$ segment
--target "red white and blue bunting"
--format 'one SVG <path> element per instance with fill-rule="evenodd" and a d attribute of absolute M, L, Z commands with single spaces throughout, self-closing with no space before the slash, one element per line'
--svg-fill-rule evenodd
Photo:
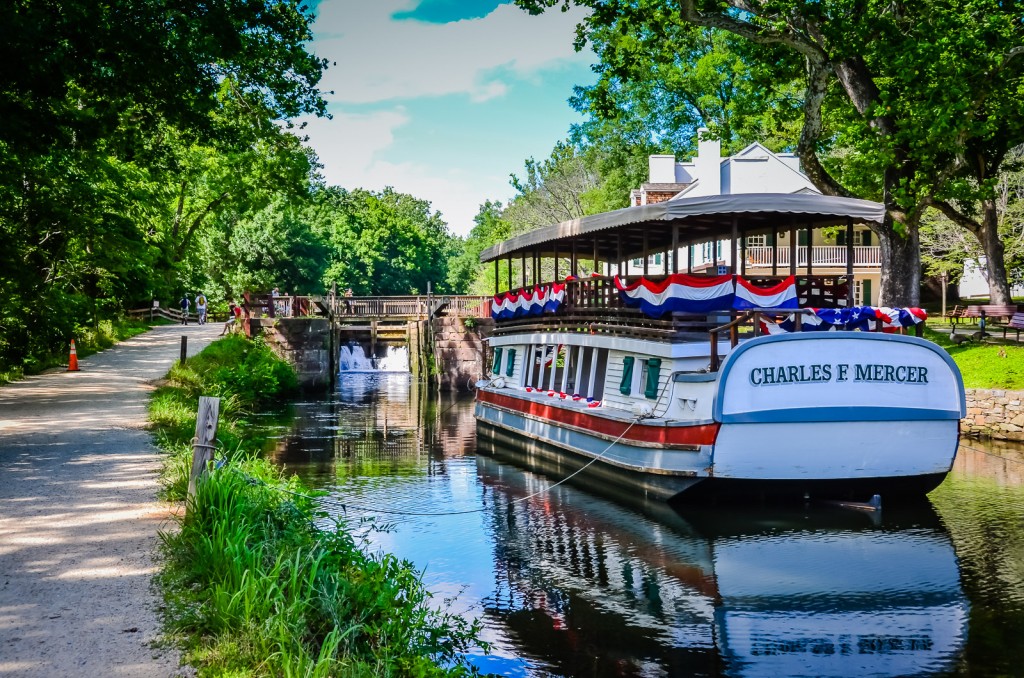
<path fill-rule="evenodd" d="M 545 312 L 555 312 L 564 301 L 566 285 L 555 283 L 550 285 L 536 286 L 532 289 L 518 292 L 512 291 L 493 297 L 491 307 L 491 315 L 493 319 L 504 320 L 519 317 L 540 315 Z"/>
<path fill-rule="evenodd" d="M 615 283 L 624 304 L 629 307 L 640 308 L 647 316 L 658 317 L 670 312 L 691 313 L 697 314 L 736 309 L 766 308 L 797 309 L 798 305 L 795 276 L 790 276 L 774 286 L 766 288 L 760 287 L 738 276 L 728 275 L 711 277 L 682 274 L 673 274 L 660 281 L 653 281 L 643 278 L 626 286 L 617 276 Z"/>
<path fill-rule="evenodd" d="M 756 308 L 787 309 L 795 309 L 799 307 L 795 276 L 789 276 L 776 285 L 765 288 L 757 286 L 737 275 L 736 280 L 736 290 L 733 308 L 739 310 L 744 310 Z"/>
<path fill-rule="evenodd" d="M 616 275 L 614 282 L 624 304 L 629 307 L 640 308 L 647 316 L 658 317 L 670 312 L 691 313 L 698 314 L 731 309 L 735 295 L 733 276 L 695 276 L 684 274 L 667 275 L 662 281 L 653 281 L 643 278 L 627 286 Z"/>
<path fill-rule="evenodd" d="M 897 308 L 861 306 L 857 307 L 830 309 L 806 309 L 814 313 L 801 315 L 801 331 L 828 331 L 849 330 L 874 331 L 877 319 L 882 321 L 882 331 L 888 333 L 898 332 L 902 328 L 911 327 L 927 320 L 927 313 L 922 309 L 914 307 L 908 308 Z M 764 334 L 781 334 L 796 331 L 796 314 L 791 314 L 780 321 L 762 320 L 761 329 Z"/>

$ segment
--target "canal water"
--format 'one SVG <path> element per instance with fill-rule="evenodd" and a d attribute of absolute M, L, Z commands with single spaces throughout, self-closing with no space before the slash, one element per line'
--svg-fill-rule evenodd
<path fill-rule="evenodd" d="M 272 458 L 346 506 L 345 517 L 377 548 L 415 563 L 438 604 L 482 621 L 490 652 L 475 651 L 469 659 L 484 672 L 513 676 L 851 676 L 1022 675 L 1024 667 L 1024 450 L 964 440 L 952 474 L 922 505 L 904 509 L 884 507 L 880 516 L 829 506 L 674 511 L 664 506 L 602 496 L 586 488 L 477 454 L 471 396 L 430 399 L 406 373 L 343 374 L 336 390 L 328 399 L 296 403 L 294 428 L 283 432 Z"/>

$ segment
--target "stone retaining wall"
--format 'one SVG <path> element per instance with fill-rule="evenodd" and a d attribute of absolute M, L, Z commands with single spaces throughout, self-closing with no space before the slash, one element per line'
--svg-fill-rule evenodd
<path fill-rule="evenodd" d="M 313 389 L 324 389 L 330 387 L 332 363 L 330 352 L 330 335 L 329 324 L 326 318 L 302 317 L 300 318 L 252 318 L 248 320 L 247 335 L 251 338 L 263 336 L 271 348 L 294 367 L 301 387 Z"/>
<path fill-rule="evenodd" d="M 1016 391 L 996 389 L 966 389 L 967 416 L 961 422 L 961 432 L 968 435 L 988 437 L 1005 440 L 1024 441 L 1024 391 Z"/>
<path fill-rule="evenodd" d="M 449 317 L 442 316 L 434 319 L 432 323 L 434 357 L 437 368 L 436 380 L 440 391 L 464 391 L 471 390 L 476 381 L 482 378 L 485 373 L 487 354 L 484 339 L 491 334 L 494 323 L 492 319 Z"/>

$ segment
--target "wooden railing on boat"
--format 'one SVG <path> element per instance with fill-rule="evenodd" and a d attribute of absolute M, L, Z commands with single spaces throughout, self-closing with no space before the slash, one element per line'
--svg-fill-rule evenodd
<path fill-rule="evenodd" d="M 638 309 L 626 307 L 611 276 L 594 276 L 566 282 L 565 298 L 556 313 L 499 320 L 496 325 L 495 334 L 504 334 L 528 331 L 572 331 L 613 334 L 626 337 L 645 338 L 705 339 L 710 329 L 736 319 L 736 312 L 724 311 L 707 314 L 672 313 L 660 318 L 650 318 Z M 823 308 L 844 306 L 848 296 L 848 282 L 846 276 L 797 276 L 797 295 L 800 306 Z M 782 281 L 786 276 L 745 276 L 749 280 L 758 286 L 770 286 Z M 629 284 L 642 276 L 625 276 L 620 279 Z M 646 276 L 648 281 L 662 281 L 666 276 Z M 523 287 L 514 292 L 523 292 Z"/>
<path fill-rule="evenodd" d="M 720 336 L 727 333 L 730 341 L 730 346 L 734 348 L 739 344 L 740 334 L 746 333 L 753 337 L 761 336 L 761 321 L 765 318 L 774 321 L 781 315 L 795 314 L 794 332 L 802 332 L 802 316 L 807 315 L 814 315 L 814 309 L 799 309 L 781 312 L 777 309 L 755 309 L 738 313 L 737 317 L 725 324 L 712 328 L 708 332 L 708 337 L 710 344 L 710 368 L 712 372 L 717 371 L 720 365 L 719 342 Z M 914 334 L 919 337 L 923 336 L 924 322 L 913 325 Z M 874 332 L 883 332 L 884 321 L 880 319 L 874 319 Z M 906 332 L 906 327 L 900 331 Z"/>

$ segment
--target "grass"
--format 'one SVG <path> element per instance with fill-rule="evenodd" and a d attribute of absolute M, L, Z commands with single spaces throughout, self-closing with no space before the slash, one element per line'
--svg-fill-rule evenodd
<path fill-rule="evenodd" d="M 943 347 L 950 355 L 961 371 L 966 388 L 1024 390 L 1024 346 L 1013 340 L 1005 341 L 999 338 L 1002 330 L 994 330 L 995 334 L 982 343 L 973 340 L 958 346 L 949 341 L 949 334 L 926 328 L 924 337 Z M 957 330 L 957 334 L 972 334 L 979 329 L 970 327 L 963 327 Z"/>
<path fill-rule="evenodd" d="M 146 321 L 123 318 L 121 319 L 100 321 L 95 327 L 84 327 L 77 330 L 75 337 L 77 357 L 83 358 L 111 347 L 119 342 L 147 331 L 151 325 Z M 37 374 L 49 369 L 68 365 L 68 361 L 70 346 L 68 345 L 53 353 L 29 360 L 22 365 L 0 370 L 0 385 L 22 379 L 27 375 Z"/>
<path fill-rule="evenodd" d="M 168 632 L 184 648 L 185 660 L 205 676 L 457 676 L 472 673 L 459 657 L 478 641 L 479 626 L 430 605 L 430 596 L 413 565 L 389 555 L 371 555 L 343 522 L 334 521 L 334 529 L 323 531 L 316 526 L 332 523 L 295 478 L 287 478 L 256 453 L 263 443 L 249 434 L 246 417 L 273 405 L 294 387 L 294 373 L 264 345 L 233 336 L 214 343 L 186 364 L 171 370 L 151 401 L 151 416 L 163 446 L 169 451 L 165 473 L 166 494 L 171 497 L 184 497 L 191 456 L 188 441 L 193 435 L 199 394 L 222 397 L 219 438 L 231 462 L 204 475 L 176 531 L 162 534 L 165 565 L 159 578 L 166 602 L 165 622 Z"/>

